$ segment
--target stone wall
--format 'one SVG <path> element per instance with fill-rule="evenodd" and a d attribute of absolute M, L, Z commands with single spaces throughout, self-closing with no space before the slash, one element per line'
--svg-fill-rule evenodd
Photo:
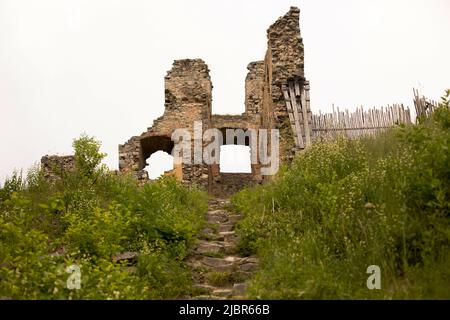
<path fill-rule="evenodd" d="M 304 52 L 299 23 L 299 9 L 292 6 L 287 13 L 271 25 L 267 31 L 267 50 L 263 60 L 248 63 L 248 71 L 245 81 L 245 113 L 238 115 L 212 115 L 212 85 L 207 64 L 202 59 L 189 59 L 175 60 L 172 67 L 164 78 L 165 93 L 164 112 L 162 116 L 153 121 L 153 125 L 139 135 L 133 136 L 123 144 L 119 145 L 119 172 L 131 172 L 140 180 L 148 180 L 148 176 L 144 169 L 148 158 L 155 152 L 161 150 L 171 154 L 175 143 L 171 140 L 174 130 L 183 128 L 188 130 L 191 136 L 190 140 L 191 150 L 194 151 L 196 145 L 206 146 L 209 141 L 197 141 L 194 132 L 194 121 L 202 125 L 201 136 L 206 129 L 213 128 L 220 129 L 225 135 L 226 129 L 280 129 L 280 157 L 282 162 L 290 161 L 297 150 L 293 136 L 292 121 L 284 98 L 282 87 L 293 81 L 300 84 L 302 92 L 305 81 L 304 74 Z M 194 164 L 194 153 L 192 153 L 191 164 L 178 164 L 166 173 L 175 176 L 186 185 L 197 184 L 213 192 L 233 192 L 245 185 L 263 182 L 260 165 L 252 163 L 252 174 L 238 174 L 220 173 L 219 165 Z M 44 173 L 48 179 L 56 179 L 64 171 L 74 169 L 74 156 L 44 156 L 41 161 Z M 259 153 L 256 146 L 251 146 L 252 152 Z"/>
<path fill-rule="evenodd" d="M 211 127 L 220 129 L 225 128 L 239 128 L 243 129 L 252 128 L 256 129 L 260 127 L 260 119 L 259 121 L 260 116 L 259 114 L 251 115 L 244 114 L 242 115 L 213 115 L 211 119 Z"/>
<path fill-rule="evenodd" d="M 303 83 L 305 79 L 304 74 L 304 50 L 303 43 L 300 32 L 299 21 L 300 10 L 295 7 L 291 7 L 288 13 L 278 19 L 275 23 L 271 25 L 267 31 L 268 43 L 268 47 L 264 61 L 265 65 L 266 81 L 265 87 L 266 93 L 265 99 L 270 100 L 265 102 L 265 112 L 273 113 L 272 118 L 268 120 L 269 125 L 280 130 L 281 141 L 280 142 L 280 152 L 281 160 L 285 162 L 291 160 L 296 150 L 285 102 L 281 88 L 283 84 L 287 84 L 289 80 L 298 79 Z"/>
<path fill-rule="evenodd" d="M 41 169 L 43 173 L 45 179 L 51 181 L 55 181 L 63 176 L 64 172 L 68 172 L 75 169 L 75 157 L 72 155 L 64 156 L 50 155 L 52 156 L 46 155 L 41 158 Z"/>
<path fill-rule="evenodd" d="M 173 131 L 178 128 L 187 128 L 191 133 L 191 147 L 194 151 L 194 144 L 193 125 L 194 121 L 201 121 L 203 131 L 209 128 L 217 128 L 223 130 L 228 128 L 251 129 L 279 129 L 281 138 L 280 145 L 280 156 L 282 161 L 289 161 L 297 150 L 294 141 L 288 112 L 281 87 L 294 79 L 304 84 L 304 50 L 299 25 L 299 8 L 291 7 L 289 12 L 272 24 L 267 31 L 268 45 L 264 60 L 252 62 L 247 66 L 248 72 L 245 81 L 245 112 L 241 115 L 211 115 L 212 87 L 208 66 L 202 59 L 191 59 L 175 60 L 165 79 L 165 110 L 163 115 L 154 121 L 153 125 L 140 135 L 131 137 L 125 144 L 119 146 L 119 167 L 122 172 L 132 171 L 140 178 L 147 178 L 142 173 L 146 160 L 152 153 L 161 150 L 171 153 L 174 144 L 170 139 Z M 260 165 L 252 165 L 252 174 L 220 174 L 218 165 L 209 166 L 202 164 L 184 164 L 180 167 L 174 168 L 174 172 L 178 172 L 177 176 L 185 184 L 198 184 L 212 190 L 220 190 L 225 185 L 227 190 L 237 190 L 242 186 L 250 183 L 261 182 Z"/>
<path fill-rule="evenodd" d="M 226 197 L 230 196 L 245 187 L 257 184 L 262 181 L 255 179 L 254 175 L 249 173 L 221 173 L 218 179 L 214 181 L 210 189 L 210 193 L 214 196 L 219 197 Z"/>
<path fill-rule="evenodd" d="M 304 49 L 302 39 L 300 34 L 299 19 L 300 10 L 292 6 L 288 13 L 271 25 L 267 31 L 268 43 L 268 54 L 266 63 L 272 63 L 272 82 L 274 95 L 278 91 L 278 87 L 290 80 L 294 78 L 304 79 Z"/>
<path fill-rule="evenodd" d="M 247 66 L 248 71 L 249 70 L 245 80 L 245 106 L 247 115 L 251 115 L 260 114 L 262 111 L 263 96 L 264 84 L 264 61 L 258 61 L 252 62 Z"/>
<path fill-rule="evenodd" d="M 212 84 L 210 79 L 208 66 L 202 59 L 185 59 L 174 61 L 172 68 L 165 77 L 165 107 L 164 114 L 153 122 L 153 126 L 149 128 L 139 136 L 134 136 L 124 144 L 119 146 L 119 169 L 123 172 L 135 172 L 138 177 L 146 178 L 142 171 L 146 165 L 146 159 L 154 152 L 162 150 L 170 154 L 173 148 L 173 144 L 171 140 L 172 132 L 177 128 L 187 128 L 194 138 L 194 121 L 201 121 L 204 130 L 210 127 L 211 115 Z M 206 187 L 208 183 L 208 167 L 203 165 L 183 165 L 182 180 L 186 183 L 196 183 Z M 194 140 L 190 149 L 194 149 Z"/>

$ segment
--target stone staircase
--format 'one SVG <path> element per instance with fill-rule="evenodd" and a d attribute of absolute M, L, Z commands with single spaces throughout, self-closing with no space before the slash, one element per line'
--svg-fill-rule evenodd
<path fill-rule="evenodd" d="M 225 199 L 213 199 L 209 201 L 209 208 L 206 216 L 207 224 L 205 228 L 202 232 L 192 253 L 186 262 L 191 269 L 196 293 L 191 299 L 236 299 L 245 298 L 246 282 L 257 268 L 257 261 L 255 257 L 245 257 L 238 255 L 236 247 L 237 241 L 239 240 L 234 230 L 236 223 L 241 219 L 241 215 L 233 214 L 226 209 L 229 204 L 229 200 Z"/>

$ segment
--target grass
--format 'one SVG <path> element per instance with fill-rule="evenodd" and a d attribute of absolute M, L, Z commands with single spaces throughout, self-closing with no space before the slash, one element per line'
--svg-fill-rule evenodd
<path fill-rule="evenodd" d="M 271 183 L 243 190 L 232 198 L 233 209 L 245 215 L 236 228 L 240 238 L 239 249 L 244 255 L 258 254 L 259 267 L 249 286 L 250 298 L 279 299 L 450 299 L 450 155 L 450 129 L 449 92 L 441 105 L 429 119 L 419 119 L 419 124 L 405 127 L 398 127 L 372 138 L 318 142 L 297 156 L 290 167 L 283 167 Z M 76 165 L 75 171 L 63 172 L 55 182 L 46 180 L 39 168 L 31 169 L 25 177 L 15 172 L 0 189 L 0 296 L 16 299 L 164 299 L 186 297 L 199 291 L 192 286 L 190 273 L 184 261 L 205 223 L 208 197 L 204 192 L 194 188 L 186 188 L 170 177 L 140 186 L 134 178 L 110 173 L 101 165 L 100 144 L 92 138 L 84 136 L 74 142 Z M 139 252 L 133 273 L 123 264 L 112 262 L 113 254 L 126 251 Z M 67 266 L 78 265 L 81 271 L 81 289 L 72 291 L 67 288 Z M 366 285 L 370 265 L 379 265 L 381 272 L 381 289 L 369 290 Z M 234 275 L 226 273 L 208 273 L 204 274 L 216 285 L 240 282 Z"/>
<path fill-rule="evenodd" d="M 240 273 L 234 272 L 217 272 L 213 271 L 215 272 L 208 272 L 205 276 L 207 280 L 211 285 L 216 286 L 223 287 L 228 285 L 232 286 L 234 283 L 238 283 L 242 282 L 246 279 L 239 274 Z"/>
<path fill-rule="evenodd" d="M 247 254 L 257 253 L 260 261 L 260 268 L 251 282 L 249 292 L 251 298 L 282 299 L 450 299 L 450 179 L 450 112 L 448 98 L 429 119 L 419 119 L 419 124 L 394 128 L 375 137 L 351 141 L 342 139 L 318 142 L 297 156 L 291 166 L 282 168 L 271 183 L 243 190 L 231 199 L 235 210 L 244 214 L 244 219 L 238 224 L 237 231 L 241 235 L 240 252 Z M 365 284 L 368 278 L 367 267 L 375 264 L 381 268 L 381 290 L 369 290 Z"/>

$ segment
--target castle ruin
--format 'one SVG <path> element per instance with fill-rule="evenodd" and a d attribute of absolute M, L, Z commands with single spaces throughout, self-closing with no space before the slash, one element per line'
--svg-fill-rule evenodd
<path fill-rule="evenodd" d="M 131 172 L 141 179 L 146 179 L 146 160 L 155 152 L 161 150 L 171 154 L 175 144 L 171 138 L 173 131 L 179 128 L 186 128 L 193 134 L 193 121 L 201 122 L 202 130 L 217 128 L 223 132 L 227 129 L 278 129 L 280 134 L 279 151 L 281 162 L 289 162 L 297 150 L 302 149 L 310 143 L 311 131 L 311 112 L 309 106 L 309 85 L 304 76 L 304 49 L 299 26 L 299 8 L 291 7 L 289 12 L 272 24 L 267 31 L 268 45 L 264 60 L 249 63 L 245 84 L 245 112 L 240 115 L 212 115 L 212 85 L 207 64 L 202 59 L 190 59 L 176 60 L 164 79 L 165 85 L 165 110 L 163 115 L 154 121 L 153 125 L 140 135 L 131 137 L 127 142 L 119 146 L 119 171 L 124 172 Z M 174 165 L 173 174 L 185 184 L 196 184 L 206 188 L 211 192 L 215 190 L 234 192 L 242 185 L 262 182 L 265 178 L 261 173 L 261 164 L 252 164 L 251 173 L 220 173 L 219 164 L 208 165 L 204 164 L 186 164 Z M 192 149 L 196 143 L 202 143 L 191 139 Z"/>
<path fill-rule="evenodd" d="M 160 150 L 172 154 L 175 146 L 172 135 L 176 129 L 186 129 L 190 134 L 190 138 L 182 143 L 187 143 L 194 152 L 192 159 L 196 157 L 195 151 L 205 146 L 202 136 L 205 130 L 214 128 L 219 130 L 223 136 L 227 136 L 226 143 L 243 144 L 250 147 L 252 156 L 260 157 L 260 144 L 250 143 L 251 138 L 228 140 L 227 130 L 231 129 L 260 134 L 261 128 L 270 131 L 277 128 L 279 135 L 279 159 L 281 163 L 290 163 L 296 152 L 309 146 L 314 141 L 321 139 L 333 139 L 339 136 L 354 139 L 363 136 L 373 136 L 386 129 L 399 124 L 411 124 L 410 108 L 397 104 L 385 107 L 365 110 L 361 107 L 353 111 L 334 109 L 332 113 L 311 114 L 309 94 L 309 84 L 304 75 L 304 49 L 299 26 L 299 8 L 291 7 L 289 11 L 270 26 L 267 32 L 267 49 L 263 60 L 250 62 L 247 67 L 248 71 L 245 81 L 245 112 L 240 115 L 212 115 L 212 85 L 207 64 L 202 59 L 186 59 L 174 61 L 172 68 L 165 77 L 165 107 L 164 114 L 154 121 L 153 125 L 140 135 L 131 137 L 128 141 L 119 146 L 119 171 L 123 173 L 131 173 L 140 180 L 149 180 L 145 169 L 147 159 L 154 153 Z M 202 161 L 191 161 L 191 164 L 174 161 L 174 167 L 166 174 L 173 174 L 181 182 L 186 185 L 196 184 L 204 188 L 214 195 L 230 195 L 246 185 L 261 183 L 270 177 L 262 173 L 268 165 L 261 165 L 261 161 L 252 162 L 251 173 L 228 173 L 220 172 L 220 164 L 207 164 Z M 54 155 L 41 158 L 41 166 L 47 179 L 54 180 L 63 170 L 72 170 L 75 166 L 73 156 L 58 156 Z M 195 134 L 200 123 L 200 138 Z M 270 135 L 267 143 L 271 145 Z"/>

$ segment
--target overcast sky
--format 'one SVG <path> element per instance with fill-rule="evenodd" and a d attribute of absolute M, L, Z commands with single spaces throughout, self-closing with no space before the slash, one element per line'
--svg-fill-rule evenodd
<path fill-rule="evenodd" d="M 188 1 L 100 0 L 0 0 L 0 181 L 14 169 L 28 168 L 45 154 L 71 154 L 72 140 L 83 132 L 93 135 L 103 142 L 103 149 L 108 155 L 105 161 L 110 168 L 117 168 L 117 145 L 146 130 L 155 118 L 163 114 L 164 96 L 163 79 L 175 58 L 203 58 L 209 66 L 213 83 L 213 112 L 218 113 L 240 113 L 244 111 L 244 81 L 248 62 L 263 59 L 266 48 L 266 29 L 279 17 L 288 11 L 291 5 L 299 6 L 301 31 L 305 47 L 305 73 L 311 84 L 311 100 L 313 111 L 329 110 L 332 104 L 353 109 L 357 106 L 379 106 L 399 102 L 412 107 L 412 87 L 420 88 L 426 96 L 437 100 L 450 85 L 450 0 L 444 0 L 238 0 L 230 1 L 192 0 Z"/>

